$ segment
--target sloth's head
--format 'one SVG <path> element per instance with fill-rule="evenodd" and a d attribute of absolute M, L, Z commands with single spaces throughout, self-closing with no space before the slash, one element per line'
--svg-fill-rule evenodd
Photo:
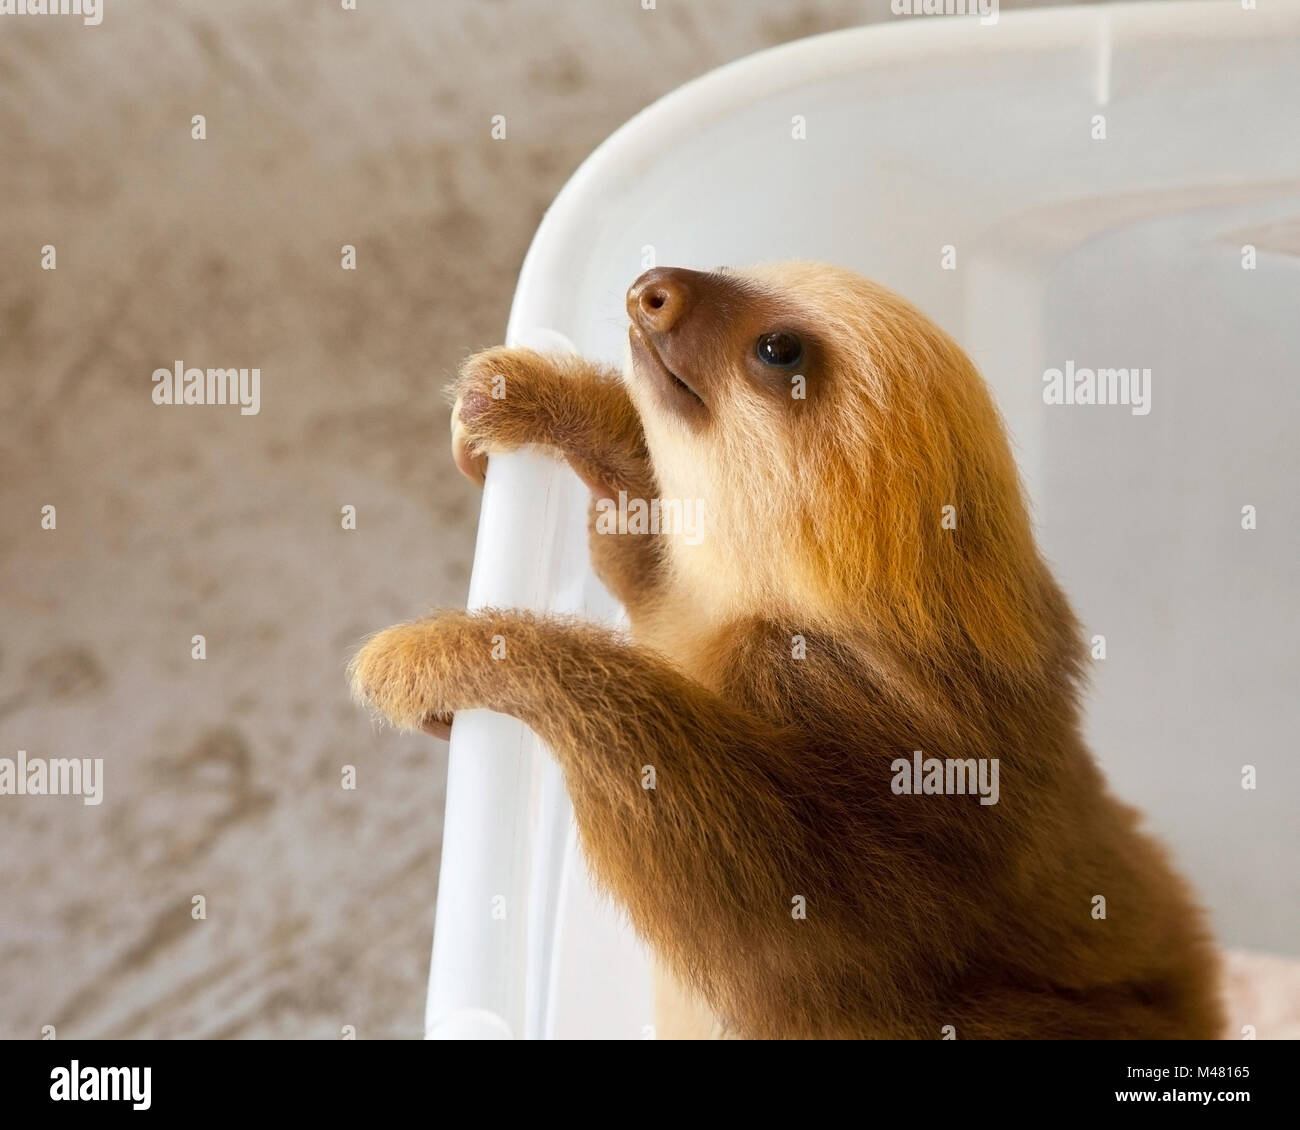
<path fill-rule="evenodd" d="M 658 267 L 640 276 L 628 291 L 630 357 L 627 374 L 664 498 L 703 499 L 707 533 L 697 546 L 670 536 L 675 566 L 708 604 L 725 615 L 762 611 L 841 624 L 856 619 L 925 654 L 944 647 L 1006 668 L 1039 662 L 1052 634 L 1050 622 L 1067 615 L 1036 551 L 1013 459 L 987 388 L 962 350 L 925 316 L 893 293 L 839 267 L 799 262 L 711 272 Z"/>

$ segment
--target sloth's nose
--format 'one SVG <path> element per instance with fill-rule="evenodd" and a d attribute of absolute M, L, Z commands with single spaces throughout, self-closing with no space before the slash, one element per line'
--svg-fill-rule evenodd
<path fill-rule="evenodd" d="M 643 273 L 627 291 L 627 307 L 629 315 L 642 330 L 654 334 L 667 333 L 679 322 L 691 305 L 691 294 L 688 277 L 694 273 L 680 268 L 653 268 Z"/>

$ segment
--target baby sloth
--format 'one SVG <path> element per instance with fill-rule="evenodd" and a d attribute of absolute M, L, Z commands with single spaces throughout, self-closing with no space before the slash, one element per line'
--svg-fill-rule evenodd
<path fill-rule="evenodd" d="M 958 346 L 916 309 L 882 287 L 827 264 L 783 263 L 739 271 L 648 270 L 627 291 L 630 351 L 624 374 L 591 362 L 499 347 L 469 358 L 455 384 L 454 455 L 462 471 L 480 479 L 488 456 L 534 443 L 554 449 L 592 489 L 592 561 L 630 616 L 632 638 L 604 627 L 518 611 L 446 612 L 372 636 L 352 665 L 356 694 L 399 727 L 439 730 L 461 709 L 485 708 L 517 716 L 543 739 L 563 767 L 589 865 L 683 992 L 727 1035 L 757 1038 L 1213 1038 L 1221 1032 L 1215 953 L 1187 887 L 1129 809 L 1111 796 L 1079 733 L 1082 632 L 1035 546 L 1015 465 L 987 387 Z M 666 530 L 614 533 L 600 519 L 618 499 L 703 501 L 704 537 Z M 997 793 L 976 789 L 993 764 Z M 506 658 L 493 658 L 495 636 L 505 637 Z"/>

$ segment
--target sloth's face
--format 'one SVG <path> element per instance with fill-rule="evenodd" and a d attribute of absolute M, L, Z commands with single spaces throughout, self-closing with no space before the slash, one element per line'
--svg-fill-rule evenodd
<path fill-rule="evenodd" d="M 750 554 L 754 539 L 784 514 L 808 511 L 816 495 L 826 502 L 825 472 L 834 465 L 863 464 L 857 422 L 879 409 L 873 403 L 881 385 L 860 324 L 872 309 L 871 284 L 851 273 L 825 264 L 781 263 L 738 271 L 724 268 L 709 272 L 659 267 L 642 274 L 628 290 L 626 302 L 630 319 L 627 382 L 642 419 L 648 447 L 665 497 L 701 499 L 710 517 L 711 534 Z"/>
<path fill-rule="evenodd" d="M 1002 547 L 1030 545 L 1013 462 L 987 388 L 960 348 L 929 319 L 894 293 L 845 269 L 818 263 L 790 262 L 711 272 L 659 267 L 640 276 L 626 294 L 631 324 L 625 378 L 639 413 L 662 495 L 703 502 L 707 534 L 682 564 L 719 605 L 740 585 L 734 603 L 833 590 L 842 600 L 891 591 L 905 607 L 919 606 L 920 579 L 968 570 L 979 560 L 997 561 Z M 940 521 L 957 507 L 962 511 L 956 535 Z M 989 566 L 990 577 L 1012 565 Z"/>
<path fill-rule="evenodd" d="M 690 465 L 715 480 L 746 481 L 746 491 L 767 475 L 769 502 L 781 481 L 794 488 L 789 503 L 808 506 L 809 473 L 835 473 L 842 488 L 868 472 L 877 483 L 882 461 L 908 457 L 907 474 L 920 477 L 947 460 L 952 446 L 949 432 L 985 394 L 980 379 L 960 350 L 926 317 L 890 291 L 847 270 L 826 264 L 790 262 L 708 272 L 658 267 L 642 274 L 627 291 L 626 306 L 630 317 L 628 379 L 658 471 L 681 473 Z"/>
<path fill-rule="evenodd" d="M 676 268 L 655 268 L 639 276 L 627 293 L 632 372 L 646 413 L 666 416 L 695 433 L 721 429 L 746 407 L 777 411 L 807 401 L 809 383 L 817 371 L 822 348 L 815 320 L 778 289 L 732 271 L 702 272 Z"/>
<path fill-rule="evenodd" d="M 705 272 L 659 267 L 640 276 L 628 291 L 629 353 L 625 376 L 640 417 L 663 498 L 696 503 L 705 528 L 701 543 L 686 551 L 700 584 L 733 584 L 739 574 L 769 590 L 790 590 L 789 570 L 799 567 L 785 547 L 804 538 L 790 526 L 805 524 L 815 509 L 832 504 L 837 491 L 824 477 L 831 464 L 842 465 L 855 444 L 841 422 L 856 398 L 858 361 L 850 361 L 832 305 L 853 305 L 856 295 L 844 291 L 846 273 L 822 265 L 803 277 L 797 264 L 783 264 L 767 268 Z M 717 593 L 711 601 L 715 606 L 740 593 Z M 861 448 L 848 457 L 860 462 Z"/>

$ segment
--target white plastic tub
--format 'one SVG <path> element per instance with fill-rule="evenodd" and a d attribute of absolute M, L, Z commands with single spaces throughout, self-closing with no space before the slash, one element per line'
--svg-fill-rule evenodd
<path fill-rule="evenodd" d="M 1291 442 L 1300 394 L 1300 7 L 1261 0 L 1258 11 L 1230 1 L 1077 8 L 1005 15 L 992 27 L 973 19 L 922 18 L 819 37 L 759 54 L 708 75 L 650 107 L 603 144 L 573 177 L 544 219 L 522 270 L 507 337 L 513 343 L 570 341 L 583 354 L 620 362 L 625 347 L 624 290 L 652 262 L 706 268 L 786 257 L 843 262 L 908 296 L 958 337 L 992 385 L 1014 437 L 1045 549 L 1091 635 L 1106 636 L 1107 659 L 1095 663 L 1088 736 L 1117 791 L 1144 808 L 1212 909 L 1225 943 L 1293 953 L 1297 934 L 1297 843 L 1287 827 L 1297 790 L 1296 506 L 1297 450 Z M 647 958 L 616 909 L 595 897 L 577 848 L 561 775 L 530 733 L 513 720 L 478 712 L 456 719 L 427 1019 L 430 1037 L 642 1037 L 653 1033 Z M 619 615 L 587 567 L 585 491 L 569 471 L 539 453 L 493 460 L 485 493 L 470 603 Z M 1151 409 L 1045 405 L 1043 373 L 1065 366 L 1151 368 Z M 1244 764 L 1256 766 L 1259 788 L 1240 788 Z M 1256 506 L 1257 529 L 1242 530 L 1241 507 Z M 1256 268 L 1242 269 L 1244 244 L 1257 247 Z M 1094 140 L 1094 115 L 1105 115 L 1106 140 Z M 796 114 L 806 123 L 806 140 L 791 138 Z M 944 246 L 955 249 L 956 270 L 942 268 Z"/>

